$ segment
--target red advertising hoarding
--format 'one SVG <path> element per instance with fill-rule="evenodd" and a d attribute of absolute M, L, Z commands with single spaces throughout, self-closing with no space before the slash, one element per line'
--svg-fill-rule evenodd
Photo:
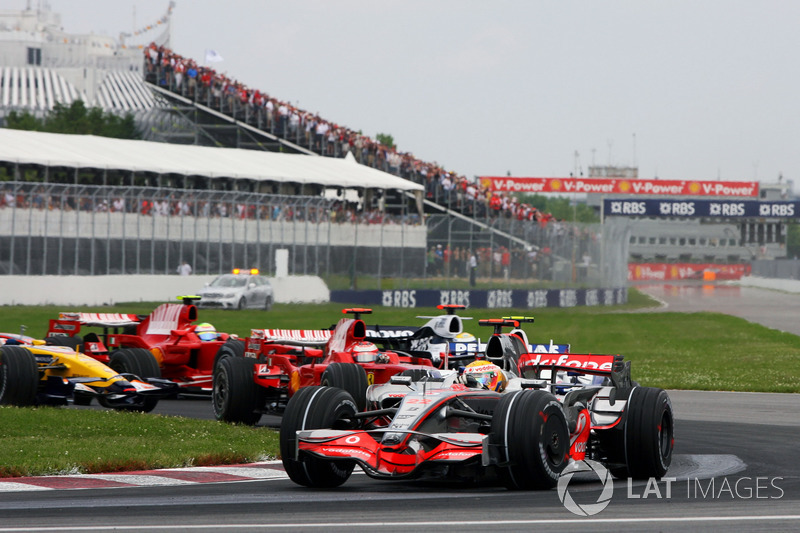
<path fill-rule="evenodd" d="M 693 279 L 737 280 L 751 273 L 751 266 L 747 264 L 714 264 L 708 263 L 704 264 L 682 263 L 629 263 L 628 268 L 628 281 L 661 281 Z M 715 274 L 709 278 L 708 273 Z"/>
<path fill-rule="evenodd" d="M 632 195 L 640 194 L 651 195 L 721 196 L 732 197 L 757 197 L 759 192 L 759 182 L 747 181 L 714 181 L 602 178 L 576 178 L 506 177 L 487 177 L 480 178 L 482 184 L 492 191 L 526 193 L 578 193 L 601 194 Z"/>

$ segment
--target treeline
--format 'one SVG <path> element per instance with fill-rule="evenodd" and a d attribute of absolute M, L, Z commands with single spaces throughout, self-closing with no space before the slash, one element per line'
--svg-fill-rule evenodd
<path fill-rule="evenodd" d="M 142 139 L 134 120 L 134 116 L 130 113 L 120 116 L 104 111 L 98 107 L 87 108 L 82 100 L 77 100 L 68 106 L 61 103 L 56 103 L 53 109 L 43 118 L 38 118 L 27 111 L 20 113 L 13 111 L 6 116 L 6 127 L 12 129 L 71 134 L 85 134 L 124 139 Z"/>
<path fill-rule="evenodd" d="M 558 220 L 572 221 L 586 223 L 599 223 L 599 216 L 594 208 L 584 203 L 579 203 L 575 204 L 571 198 L 560 196 L 547 196 L 535 194 L 521 194 L 519 199 L 521 203 L 526 203 L 535 207 L 540 211 L 544 213 L 550 213 Z"/>

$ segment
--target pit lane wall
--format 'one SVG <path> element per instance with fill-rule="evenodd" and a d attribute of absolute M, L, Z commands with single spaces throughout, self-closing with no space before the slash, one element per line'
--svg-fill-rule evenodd
<path fill-rule="evenodd" d="M 330 302 L 336 302 L 374 307 L 378 306 L 407 308 L 432 307 L 451 304 L 464 305 L 470 308 L 499 308 L 530 309 L 550 307 L 566 308 L 580 306 L 606 306 L 626 303 L 628 298 L 627 288 L 590 289 L 480 290 L 360 290 L 333 290 L 330 294 Z"/>
<path fill-rule="evenodd" d="M 110 275 L 106 276 L 0 276 L 0 305 L 60 305 L 69 306 L 88 305 L 92 306 L 111 305 L 122 302 L 173 302 L 177 296 L 195 294 L 217 276 L 211 275 Z M 320 303 L 329 301 L 330 290 L 319 276 L 288 276 L 279 278 L 269 278 L 273 288 L 276 303 Z"/>

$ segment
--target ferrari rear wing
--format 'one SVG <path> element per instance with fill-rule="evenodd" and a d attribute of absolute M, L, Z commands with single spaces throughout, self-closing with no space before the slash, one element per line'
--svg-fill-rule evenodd
<path fill-rule="evenodd" d="M 141 322 L 141 318 L 135 314 L 109 313 L 93 313 L 71 312 L 61 312 L 57 321 L 72 322 L 76 322 L 81 325 L 95 327 L 122 327 L 131 325 L 135 325 Z"/>
<path fill-rule="evenodd" d="M 279 329 L 251 329 L 250 339 L 302 346 L 318 346 L 323 345 L 329 341 L 332 334 L 332 330 L 301 330 Z"/>
<path fill-rule="evenodd" d="M 121 328 L 138 325 L 142 320 L 137 314 L 107 313 L 60 312 L 58 319 L 50 319 L 48 330 L 46 336 L 74 336 L 81 331 L 81 327 Z"/>
<path fill-rule="evenodd" d="M 304 330 L 298 329 L 251 329 L 250 339 L 266 340 L 271 342 L 304 346 L 318 346 L 323 345 L 329 341 L 333 332 L 333 329 L 308 329 Z M 366 325 L 366 339 L 376 342 L 390 340 L 410 338 L 418 328 L 399 326 L 375 326 Z"/>

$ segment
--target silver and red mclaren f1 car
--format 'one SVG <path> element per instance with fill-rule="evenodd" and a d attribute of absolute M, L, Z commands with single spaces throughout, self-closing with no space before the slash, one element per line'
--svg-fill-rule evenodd
<path fill-rule="evenodd" d="M 665 390 L 638 386 L 630 379 L 630 363 L 615 355 L 518 353 L 519 341 L 509 334 L 495 333 L 487 343 L 487 353 L 501 354 L 516 363 L 517 374 L 505 371 L 491 361 L 470 365 L 464 372 L 431 369 L 425 377 L 397 375 L 389 383 L 371 386 L 367 391 L 367 410 L 359 411 L 351 394 L 334 387 L 308 387 L 300 389 L 288 403 L 281 426 L 280 441 L 282 459 L 286 472 L 295 483 L 311 487 L 334 487 L 346 482 L 357 464 L 368 476 L 380 479 L 431 477 L 467 481 L 498 478 L 510 489 L 548 489 L 555 486 L 561 473 L 570 462 L 589 458 L 606 466 L 615 477 L 660 478 L 666 473 L 671 461 L 673 447 L 673 414 L 670 400 Z M 597 376 L 602 381 L 599 385 L 575 376 Z"/>

